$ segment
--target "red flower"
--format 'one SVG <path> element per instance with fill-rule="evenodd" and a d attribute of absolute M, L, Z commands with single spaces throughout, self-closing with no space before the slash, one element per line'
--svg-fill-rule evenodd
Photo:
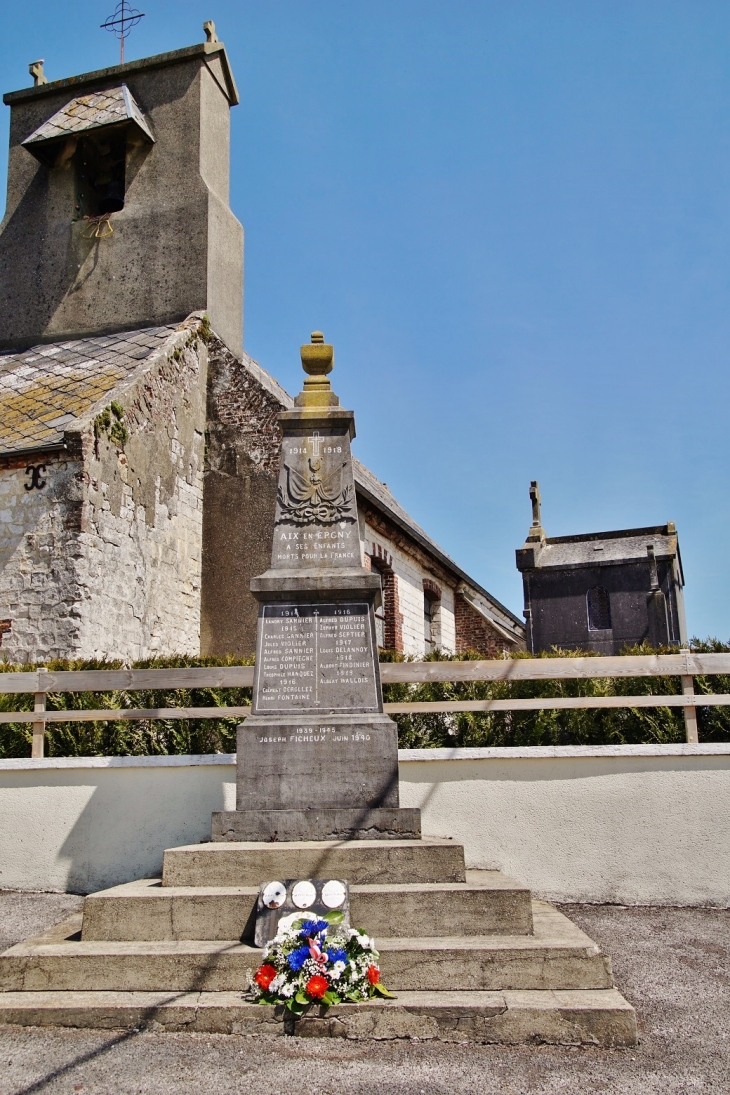
<path fill-rule="evenodd" d="M 315 975 L 310 978 L 305 987 L 305 991 L 307 995 L 314 999 L 321 999 L 330 986 L 326 978 L 320 975 Z"/>
<path fill-rule="evenodd" d="M 271 965 L 266 964 L 260 967 L 254 976 L 254 980 L 264 991 L 268 990 L 271 983 L 277 975 L 277 970 Z"/>
<path fill-rule="evenodd" d="M 374 965 L 370 965 L 367 971 L 367 978 L 371 985 L 377 985 L 380 981 L 380 972 L 378 968 Z"/>

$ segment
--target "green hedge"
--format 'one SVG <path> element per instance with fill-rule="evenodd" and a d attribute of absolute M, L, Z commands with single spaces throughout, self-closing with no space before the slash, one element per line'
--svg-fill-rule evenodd
<path fill-rule="evenodd" d="M 444 747 L 634 744 L 677 743 L 686 740 L 682 709 L 662 707 L 656 708 L 579 709 L 512 712 L 394 715 L 399 727 L 399 743 L 402 748 Z M 480 700 L 494 699 L 681 694 L 681 680 L 677 677 L 604 678 L 550 681 L 489 682 L 406 685 L 386 685 L 383 694 L 389 702 Z M 699 737 L 701 741 L 730 741 L 730 707 L 698 708 Z M 730 693 L 730 676 L 695 677 L 696 693 Z M 704 641 L 693 639 L 689 648 L 697 652 L 729 652 L 730 646 L 713 639 Z M 645 645 L 623 648 L 624 655 L 668 654 L 677 652 L 677 647 L 655 648 Z M 599 657 L 591 652 L 555 649 L 539 657 Z M 456 660 L 453 656 L 434 653 L 426 660 Z M 479 658 L 478 653 L 458 655 L 458 659 Z M 514 657 L 525 658 L 530 656 L 519 652 Z M 400 660 L 396 655 L 383 660 Z"/>
<path fill-rule="evenodd" d="M 49 756 L 119 756 L 128 755 L 205 754 L 236 751 L 236 725 L 241 720 L 233 718 L 202 719 L 47 723 L 45 752 Z M 251 688 L 201 688 L 69 693 L 47 693 L 47 710 L 72 710 L 228 706 L 241 706 L 251 702 Z M 181 656 L 145 660 L 126 665 L 119 661 L 75 660 L 59 660 L 44 663 L 49 671 L 134 668 L 138 669 L 207 666 L 251 665 L 254 658 L 209 658 Z M 0 758 L 26 757 L 31 754 L 32 724 L 0 724 Z M 0 694 L 0 711 L 33 710 L 33 694 Z M 0 663 L 0 672 L 34 670 L 36 665 L 14 665 Z"/>
<path fill-rule="evenodd" d="M 474 713 L 395 716 L 402 748 L 457 746 L 526 746 L 533 745 L 670 743 L 685 741 L 682 709 L 664 708 Z M 88 756 L 198 754 L 235 751 L 236 718 L 47 724 L 46 754 L 50 756 Z M 681 694 L 680 677 L 636 678 L 595 678 L 579 680 L 458 683 L 384 686 L 385 702 L 408 702 L 573 696 Z M 203 688 L 91 693 L 48 693 L 48 710 L 240 706 L 251 701 L 250 688 Z M 730 707 L 709 707 L 697 709 L 700 741 L 730 741 Z M 31 754 L 32 724 L 0 724 L 0 758 L 27 757 Z M 252 658 L 214 658 L 168 657 L 133 663 L 129 668 L 167 668 L 252 664 Z M 122 662 L 78 660 L 46 662 L 48 670 L 124 669 Z M 730 693 L 730 676 L 695 677 L 695 690 L 699 693 Z M 33 694 L 0 695 L 0 711 L 33 710 Z M 692 640 L 691 649 L 698 652 L 730 652 L 730 645 L 711 640 Z M 645 645 L 626 648 L 624 654 L 676 653 L 676 648 L 653 649 Z M 435 652 L 426 660 L 459 660 L 479 658 L 478 653 L 455 656 Z M 584 651 L 555 650 L 541 657 L 589 656 Z M 0 663 L 0 672 L 31 670 L 37 666 Z M 405 660 L 391 651 L 380 655 L 384 661 Z"/>

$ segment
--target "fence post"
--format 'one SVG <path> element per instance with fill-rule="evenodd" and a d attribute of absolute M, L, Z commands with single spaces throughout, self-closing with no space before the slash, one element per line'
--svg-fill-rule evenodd
<path fill-rule="evenodd" d="M 44 754 L 44 743 L 46 727 L 46 720 L 34 721 L 33 726 L 32 750 L 31 755 L 32 758 L 43 758 Z M 46 713 L 46 691 L 35 691 L 34 714 Z M 38 682 L 40 685 L 42 678 L 46 672 L 45 667 L 38 670 Z"/>
<path fill-rule="evenodd" d="M 699 743 L 698 735 L 697 714 L 696 707 L 693 705 L 684 707 L 685 735 L 687 743 Z M 681 675 L 682 690 L 684 696 L 693 696 L 695 695 L 693 674 Z M 685 655 L 688 664 L 690 650 L 684 649 L 680 651 Z"/>

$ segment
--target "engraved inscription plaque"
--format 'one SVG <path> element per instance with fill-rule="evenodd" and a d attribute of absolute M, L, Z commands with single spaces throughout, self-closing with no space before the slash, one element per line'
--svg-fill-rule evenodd
<path fill-rule="evenodd" d="M 340 602 L 329 604 L 270 604 L 262 606 L 258 634 L 254 707 L 256 712 L 283 713 L 305 711 L 380 711 L 374 656 L 375 647 L 369 604 Z"/>

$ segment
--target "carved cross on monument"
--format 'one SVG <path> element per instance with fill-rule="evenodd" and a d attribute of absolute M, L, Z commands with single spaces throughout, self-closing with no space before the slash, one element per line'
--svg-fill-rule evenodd
<path fill-rule="evenodd" d="M 318 459 L 320 454 L 319 449 L 320 449 L 320 445 L 323 439 L 318 432 L 314 432 L 312 436 L 309 439 L 311 446 L 312 444 L 313 456 L 316 459 Z"/>
<path fill-rule="evenodd" d="M 541 496 L 538 481 L 531 481 L 530 490 L 530 495 L 532 506 L 532 524 L 528 533 L 527 542 L 543 542 L 545 539 L 545 533 L 541 523 Z"/>

